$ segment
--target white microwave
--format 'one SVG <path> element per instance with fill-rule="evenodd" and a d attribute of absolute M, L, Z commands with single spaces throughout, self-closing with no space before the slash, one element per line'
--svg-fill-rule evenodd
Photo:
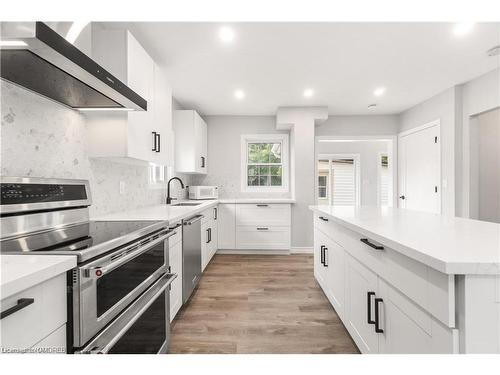
<path fill-rule="evenodd" d="M 189 186 L 189 199 L 197 200 L 212 199 L 217 199 L 218 197 L 218 187 L 216 186 Z"/>

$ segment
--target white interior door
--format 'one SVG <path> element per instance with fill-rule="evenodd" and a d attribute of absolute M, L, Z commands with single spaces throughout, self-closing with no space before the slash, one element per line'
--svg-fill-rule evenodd
<path fill-rule="evenodd" d="M 440 129 L 439 120 L 415 129 L 410 132 L 400 133 L 399 140 L 399 166 L 400 170 L 399 179 L 399 207 L 415 210 L 436 213 L 441 213 L 441 191 L 440 182 L 441 176 L 440 153 Z"/>

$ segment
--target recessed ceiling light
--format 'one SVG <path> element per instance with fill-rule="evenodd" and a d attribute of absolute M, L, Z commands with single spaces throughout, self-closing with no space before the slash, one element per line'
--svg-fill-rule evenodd
<path fill-rule="evenodd" d="M 386 89 L 385 87 L 380 87 L 376 89 L 375 89 L 373 93 L 376 96 L 381 96 L 385 93 Z"/>
<path fill-rule="evenodd" d="M 314 90 L 310 89 L 305 89 L 303 93 L 303 96 L 307 98 L 312 97 L 314 94 Z"/>
<path fill-rule="evenodd" d="M 475 23 L 469 22 L 459 22 L 461 23 L 456 23 L 453 29 L 453 33 L 457 36 L 462 36 L 472 31 L 475 25 Z"/>
<path fill-rule="evenodd" d="M 239 89 L 234 92 L 234 94 L 235 98 L 239 100 L 243 99 L 245 96 L 245 94 L 243 90 Z"/>
<path fill-rule="evenodd" d="M 2 40 L 4 41 L 0 41 L 0 47 L 24 47 L 28 45 L 23 41 L 19 40 L 18 40 Z"/>
<path fill-rule="evenodd" d="M 368 104 L 368 109 L 373 109 L 377 107 L 377 104 L 370 104 L 369 106 Z"/>
<path fill-rule="evenodd" d="M 235 36 L 233 29 L 227 26 L 224 26 L 219 29 L 219 37 L 223 42 L 228 43 L 232 42 L 234 40 Z"/>

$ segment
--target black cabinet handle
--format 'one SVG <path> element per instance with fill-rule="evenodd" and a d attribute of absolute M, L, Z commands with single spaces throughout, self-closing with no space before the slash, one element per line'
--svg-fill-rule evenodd
<path fill-rule="evenodd" d="M 3 319 L 12 314 L 34 303 L 34 299 L 32 298 L 23 298 L 17 300 L 17 304 L 14 306 L 0 313 L 0 319 Z"/>
<path fill-rule="evenodd" d="M 218 210 L 216 206 L 214 209 L 214 220 L 217 220 L 218 216 Z"/>
<path fill-rule="evenodd" d="M 321 264 L 325 265 L 324 264 L 324 250 L 325 246 L 323 245 L 321 245 L 320 250 L 320 258 Z"/>
<path fill-rule="evenodd" d="M 323 250 L 324 256 L 324 261 L 323 263 L 324 267 L 328 267 L 327 258 L 328 253 L 326 252 L 328 252 L 328 248 L 325 246 Z"/>
<path fill-rule="evenodd" d="M 264 231 L 266 231 L 270 229 L 267 227 L 257 227 L 257 230 Z"/>
<path fill-rule="evenodd" d="M 383 302 L 383 299 L 381 298 L 375 298 L 375 332 L 378 333 L 384 333 L 384 330 L 380 328 L 380 323 L 379 308 L 379 304 Z"/>
<path fill-rule="evenodd" d="M 158 153 L 161 151 L 161 136 L 158 132 L 156 135 L 157 139 L 157 143 L 156 145 L 157 147 L 155 151 Z"/>
<path fill-rule="evenodd" d="M 372 243 L 366 238 L 361 238 L 360 241 L 369 246 L 377 250 L 384 250 L 384 247 L 382 246 L 377 245 Z"/>
<path fill-rule="evenodd" d="M 406 199 L 405 195 L 403 195 L 399 196 L 400 199 L 405 200 Z"/>
<path fill-rule="evenodd" d="M 329 221 L 327 218 L 321 216 L 318 218 L 324 221 L 327 222 Z"/>
<path fill-rule="evenodd" d="M 206 243 L 208 244 L 210 241 L 209 233 L 209 229 L 206 229 L 207 234 L 207 238 Z"/>
<path fill-rule="evenodd" d="M 201 159 L 201 167 L 204 168 L 205 166 L 205 157 L 202 156 Z"/>
<path fill-rule="evenodd" d="M 258 204 L 255 206 L 260 207 L 267 207 L 270 205 L 266 204 Z"/>
<path fill-rule="evenodd" d="M 367 292 L 367 323 L 370 324 L 375 324 L 376 322 L 371 317 L 371 313 L 372 309 L 371 304 L 372 297 L 375 296 L 375 292 Z"/>
<path fill-rule="evenodd" d="M 157 149 L 157 134 L 156 132 L 152 132 L 153 139 L 152 140 L 153 142 L 152 151 L 156 151 Z"/>
<path fill-rule="evenodd" d="M 208 228 L 209 238 L 209 244 L 212 240 L 212 235 L 211 237 L 212 231 L 211 233 L 212 228 Z"/>

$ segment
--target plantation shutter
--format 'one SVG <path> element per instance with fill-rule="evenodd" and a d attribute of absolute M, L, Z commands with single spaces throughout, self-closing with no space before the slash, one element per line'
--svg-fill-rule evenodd
<path fill-rule="evenodd" d="M 355 191 L 355 170 L 354 163 L 352 159 L 346 160 L 332 160 L 333 178 L 333 185 L 332 204 L 340 206 L 345 205 L 355 205 L 356 200 Z"/>
<path fill-rule="evenodd" d="M 390 183 L 389 174 L 389 169 L 387 165 L 383 166 L 382 164 L 380 174 L 381 172 L 380 179 L 380 205 L 383 206 L 387 206 L 389 202 L 388 203 L 389 189 L 389 181 Z"/>

